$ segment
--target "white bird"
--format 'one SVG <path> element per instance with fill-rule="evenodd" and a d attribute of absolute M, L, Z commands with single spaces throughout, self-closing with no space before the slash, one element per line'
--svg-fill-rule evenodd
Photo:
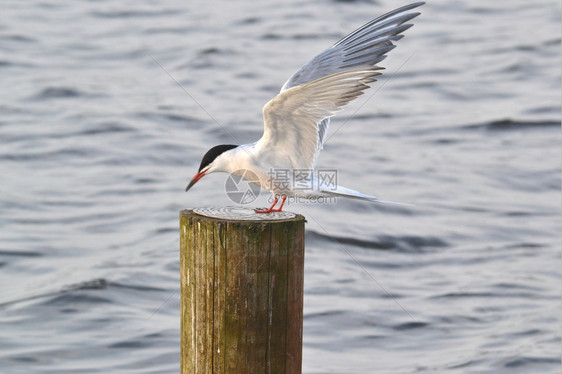
<path fill-rule="evenodd" d="M 393 43 L 403 37 L 402 33 L 413 25 L 406 23 L 421 13 L 409 11 L 425 3 L 418 2 L 397 9 L 367 23 L 312 59 L 291 76 L 281 89 L 280 93 L 263 107 L 264 133 L 260 141 L 243 145 L 219 145 L 212 148 L 204 155 L 198 171 L 187 187 L 186 192 L 205 175 L 215 172 L 226 172 L 246 179 L 273 193 L 274 201 L 270 208 L 256 211 L 257 213 L 280 212 L 288 196 L 311 198 L 328 196 L 347 197 L 377 202 L 390 203 L 319 178 L 314 171 L 318 155 L 325 141 L 331 117 L 344 106 L 363 93 L 375 79 L 383 68 L 376 65 L 386 57 L 386 53 L 396 47 Z M 279 200 L 278 196 L 283 198 L 279 208 L 275 208 Z"/>

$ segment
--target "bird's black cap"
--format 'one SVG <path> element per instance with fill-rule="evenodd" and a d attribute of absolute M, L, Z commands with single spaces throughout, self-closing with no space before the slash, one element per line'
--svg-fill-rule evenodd
<path fill-rule="evenodd" d="M 201 172 L 201 170 L 213 162 L 218 156 L 227 151 L 234 148 L 238 147 L 238 145 L 217 145 L 209 150 L 203 157 L 198 172 Z"/>

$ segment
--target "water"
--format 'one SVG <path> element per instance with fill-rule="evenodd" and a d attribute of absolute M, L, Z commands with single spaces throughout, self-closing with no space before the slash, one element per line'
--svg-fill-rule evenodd
<path fill-rule="evenodd" d="M 179 317 L 178 210 L 205 205 L 232 205 L 224 193 L 225 175 L 209 175 L 188 194 L 182 192 L 205 151 L 214 144 L 255 141 L 261 135 L 261 108 L 301 64 L 371 18 L 405 3 L 383 1 L 244 2 L 108 1 L 59 2 L 46 0 L 31 2 L 4 1 L 0 18 L 0 367 L 1 373 L 177 373 L 179 369 Z M 552 1 L 478 1 L 430 2 L 383 65 L 388 69 L 378 83 L 332 122 L 329 140 L 317 166 L 337 169 L 340 184 L 387 199 L 415 203 L 414 209 L 338 200 L 337 205 L 291 205 L 287 208 L 308 217 L 305 287 L 304 373 L 560 373 L 560 3 Z M 254 206 L 267 206 L 265 193 Z"/>

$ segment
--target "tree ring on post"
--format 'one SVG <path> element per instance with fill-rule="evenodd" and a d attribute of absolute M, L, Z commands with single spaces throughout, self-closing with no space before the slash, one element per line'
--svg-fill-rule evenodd
<path fill-rule="evenodd" d="M 212 218 L 243 221 L 269 221 L 293 219 L 298 215 L 294 213 L 285 211 L 268 213 L 256 213 L 253 209 L 241 207 L 228 206 L 226 207 L 211 207 L 197 208 L 193 209 L 193 212 L 200 215 Z"/>

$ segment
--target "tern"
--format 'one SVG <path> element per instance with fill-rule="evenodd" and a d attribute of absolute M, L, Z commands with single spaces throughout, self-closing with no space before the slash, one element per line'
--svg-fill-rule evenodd
<path fill-rule="evenodd" d="M 323 180 L 315 171 L 316 160 L 324 144 L 331 118 L 346 105 L 363 93 L 381 72 L 383 68 L 378 65 L 394 47 L 394 43 L 403 37 L 402 33 L 414 25 L 406 23 L 421 13 L 411 11 L 425 3 L 418 2 L 394 10 L 369 22 L 345 37 L 323 52 L 313 58 L 292 75 L 282 87 L 280 93 L 263 106 L 264 133 L 261 139 L 254 143 L 242 145 L 218 145 L 210 149 L 203 157 L 198 171 L 187 187 L 186 192 L 204 176 L 216 172 L 225 172 L 245 179 L 271 192 L 273 196 L 273 204 L 268 209 L 254 210 L 258 213 L 281 212 L 288 195 L 309 199 L 328 196 L 345 197 L 383 203 L 393 203 L 338 185 L 331 180 Z M 275 209 L 280 197 L 281 205 Z"/>

